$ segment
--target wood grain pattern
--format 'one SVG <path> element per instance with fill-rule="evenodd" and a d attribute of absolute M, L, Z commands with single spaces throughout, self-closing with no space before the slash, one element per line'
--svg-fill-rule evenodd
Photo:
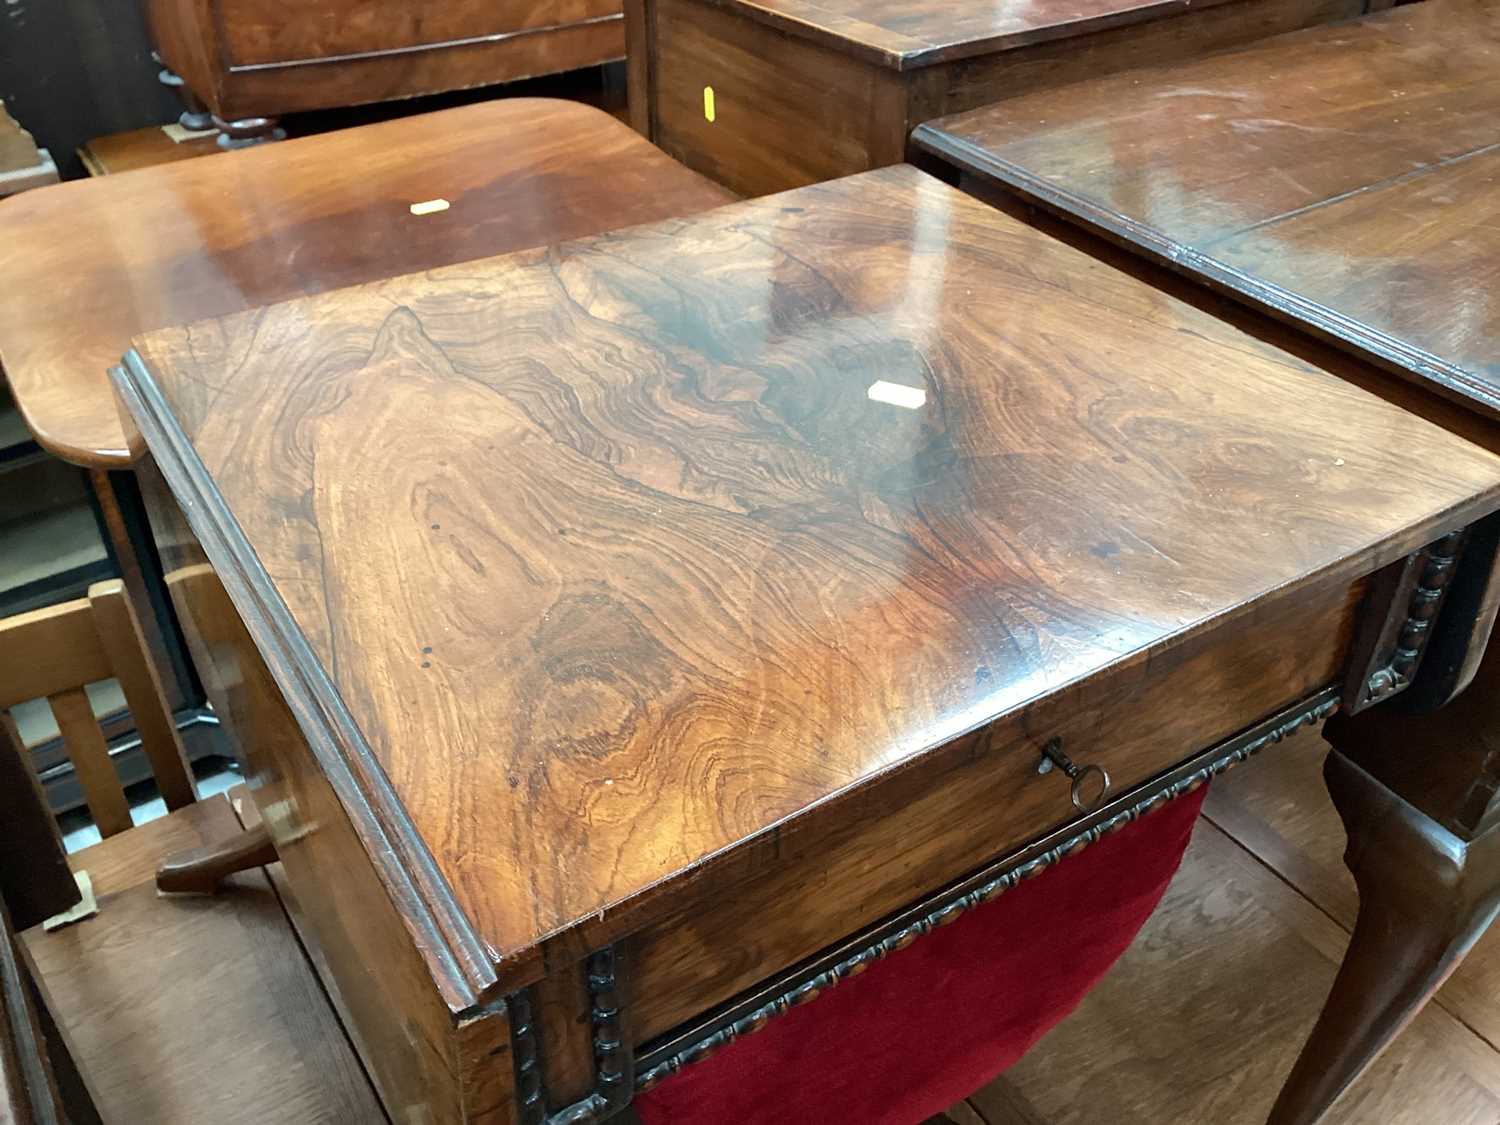
<path fill-rule="evenodd" d="M 208 842 L 240 832 L 240 825 L 224 798 L 214 797 L 74 855 L 74 867 L 89 869 L 100 906 L 98 915 L 50 934 L 35 928 L 22 936 L 29 962 L 105 1122 L 373 1123 L 385 1120 L 368 1081 L 324 997 L 262 870 L 237 874 L 217 897 L 161 898 L 152 883 L 155 864 L 185 841 Z"/>
<path fill-rule="evenodd" d="M 631 43 L 631 123 L 681 161 L 744 195 L 766 194 L 902 161 L 912 126 L 938 116 L 1144 64 L 1189 59 L 1279 33 L 1358 15 L 1364 0 L 1241 0 L 1210 4 L 1016 3 L 939 3 L 893 6 L 867 0 L 821 7 L 796 1 L 770 7 L 733 0 L 626 0 L 626 20 Z M 880 30 L 853 14 L 866 11 L 871 18 L 890 19 L 951 44 L 941 49 Z M 709 122 L 702 101 L 705 85 L 715 91 L 716 117 Z M 1014 34 L 986 35 L 991 25 L 1011 25 Z"/>
<path fill-rule="evenodd" d="M 102 467 L 124 466 L 126 442 L 106 374 L 133 334 L 301 295 L 717 206 L 732 197 L 674 163 L 606 114 L 572 102 L 517 99 L 484 103 L 117 177 L 74 183 L 0 203 L 0 268 L 7 280 L 7 299 L 0 303 L 0 353 L 17 405 L 40 443 L 68 461 Z M 452 206 L 437 215 L 413 216 L 409 204 L 444 197 Z"/>
<path fill-rule="evenodd" d="M 500 965 L 571 928 L 585 937 L 623 906 L 662 914 L 739 847 L 769 862 L 788 831 L 831 826 L 852 793 L 901 770 L 914 798 L 966 750 L 957 735 L 1029 709 L 1090 676 L 1102 692 L 1208 631 L 1233 628 L 1269 593 L 1351 580 L 1500 503 L 1500 460 L 918 174 L 902 167 L 684 220 L 325 295 L 143 338 L 127 381 L 137 413 L 170 409 L 233 521 L 198 508 L 189 515 L 244 537 L 274 598 L 240 606 L 284 689 L 282 634 L 295 629 L 338 694 L 317 694 L 341 754 L 371 753 L 473 929 Z M 876 377 L 921 391 L 926 405 L 909 411 L 870 398 Z M 238 547 L 213 559 L 221 570 L 252 558 Z"/>
<path fill-rule="evenodd" d="M 109 755 L 106 742 L 94 716 L 90 702 L 82 687 L 74 687 L 49 696 L 48 702 L 78 780 L 83 790 L 89 811 L 102 836 L 107 838 L 132 827 L 131 814 L 121 781 Z"/>
<path fill-rule="evenodd" d="M 48 696 L 60 691 L 108 678 L 114 674 L 107 653 L 100 641 L 87 598 L 73 600 L 0 619 L 0 711 L 22 702 Z"/>
<path fill-rule="evenodd" d="M 345 56 L 439 47 L 456 41 L 491 38 L 523 31 L 559 26 L 619 14 L 619 0 L 548 0 L 544 3 L 527 3 L 516 0 L 456 0 L 436 7 L 415 6 L 403 0 L 369 0 L 356 4 L 334 2 L 310 5 L 294 0 L 215 0 L 227 62 L 231 68 L 309 62 Z"/>
<path fill-rule="evenodd" d="M 572 24 L 524 31 L 496 37 L 455 41 L 432 49 L 347 56 L 318 63 L 234 70 L 218 99 L 222 112 L 245 116 L 266 112 L 287 113 L 413 97 L 441 90 L 460 90 L 591 67 L 624 55 L 624 20 L 617 15 Z"/>
<path fill-rule="evenodd" d="M 1040 3 L 1035 0 L 983 0 L 977 3 L 953 3 L 949 0 L 763 0 L 738 0 L 732 5 L 755 19 L 810 38 L 838 44 L 843 51 L 893 69 L 906 70 L 951 60 L 1014 49 L 1041 42 L 1185 14 L 1191 0 L 1067 0 L 1063 3 Z M 1194 11 L 1220 3 L 1238 3 L 1247 8 L 1246 0 L 1211 0 L 1190 4 Z"/>
<path fill-rule="evenodd" d="M 426 964 L 429 955 L 441 965 L 446 953 L 414 908 L 399 909 L 402 881 L 387 885 L 369 858 L 392 850 L 379 830 L 351 814 L 348 784 L 337 769 L 309 763 L 313 754 L 237 613 L 151 459 L 137 466 L 170 593 L 208 695 L 241 759 L 255 780 L 256 823 L 264 823 L 277 843 L 283 880 L 277 885 L 343 1024 L 349 1032 L 393 1120 L 404 1121 L 421 1114 L 437 1125 L 471 1121 L 502 1125 L 510 1120 L 508 1099 L 486 1099 L 487 1116 L 466 1115 L 463 1092 L 474 1085 L 455 1041 L 460 1020 L 504 1023 L 503 1012 L 476 1011 L 474 997 L 441 990 L 455 975 Z M 508 1078 L 511 1064 L 507 1052 L 482 1060 L 483 1074 Z"/>
<path fill-rule="evenodd" d="M 1495 236 L 1500 177 L 1500 96 L 1492 79 L 1500 60 L 1500 7 L 1491 0 L 1443 0 L 1398 8 L 1358 22 L 1301 32 L 1200 62 L 1157 67 L 1076 85 L 1049 97 L 1027 96 L 920 127 L 913 142 L 980 178 L 1002 184 L 1413 379 L 1500 418 L 1500 372 L 1491 343 L 1500 330 L 1500 311 L 1492 296 L 1500 280 L 1500 244 Z"/>
<path fill-rule="evenodd" d="M 142 0 L 154 47 L 167 66 L 180 75 L 195 101 L 225 119 L 273 116 L 301 109 L 326 108 L 488 85 L 603 63 L 623 55 L 623 28 L 618 0 L 448 0 L 444 3 L 415 5 L 397 0 L 326 0 L 314 5 L 288 0 Z"/>
<path fill-rule="evenodd" d="M 858 932 L 929 894 L 935 885 L 1013 852 L 1077 817 L 1059 773 L 1037 778 L 1040 735 L 1059 736 L 1075 761 L 1106 763 L 1117 795 L 1168 772 L 1192 749 L 1214 745 L 1277 709 L 1336 681 L 1361 593 L 1359 586 L 1313 589 L 1266 605 L 1235 628 L 1232 649 L 1212 634 L 1188 643 L 1122 682 L 1117 678 L 1056 695 L 1010 722 L 995 722 L 920 795 L 901 777 L 868 788 L 835 827 L 818 834 L 782 832 L 773 867 L 720 874 L 711 894 L 631 936 L 628 954 L 634 988 L 633 1018 L 643 1039 L 651 1039 L 824 949 L 833 937 Z M 1200 699 L 1198 707 L 1179 706 L 1187 696 Z"/>
<path fill-rule="evenodd" d="M 648 17 L 651 22 L 649 96 L 635 96 L 642 83 L 631 86 L 632 104 L 648 105 L 652 139 L 674 158 L 739 193 L 752 196 L 820 182 L 903 160 L 907 132 L 905 82 L 900 74 L 864 64 L 829 46 L 744 20 L 735 11 L 697 0 L 650 0 Z M 707 122 L 702 102 L 705 85 L 715 89 L 716 120 Z"/>
<path fill-rule="evenodd" d="M 1373 724 L 1374 716 L 1367 714 L 1326 729 L 1333 750 L 1325 763 L 1325 781 L 1349 836 L 1344 858 L 1359 887 L 1359 911 L 1346 955 L 1320 1015 L 1268 1119 L 1276 1125 L 1313 1124 L 1351 1086 L 1452 973 L 1500 911 L 1500 835 L 1493 831 L 1470 838 L 1455 836 L 1362 766 L 1359 739 L 1349 735 Z"/>

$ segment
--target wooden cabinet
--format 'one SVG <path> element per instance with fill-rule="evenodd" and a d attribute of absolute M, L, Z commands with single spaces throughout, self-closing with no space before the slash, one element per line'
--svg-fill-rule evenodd
<path fill-rule="evenodd" d="M 1155 62 L 1191 57 L 1298 28 L 1359 15 L 1366 0 L 1208 0 L 1191 4 L 1150 0 L 1081 0 L 1065 4 L 1039 4 L 1023 0 L 924 0 L 912 4 L 878 0 L 836 0 L 818 5 L 789 0 L 628 0 L 631 122 L 673 156 L 743 195 L 765 194 L 899 162 L 905 158 L 908 133 L 921 122 L 1032 90 L 1058 87 L 1081 78 Z"/>
<path fill-rule="evenodd" d="M 216 119 L 231 141 L 259 139 L 274 130 L 276 116 L 291 112 L 387 100 L 503 82 L 593 65 L 624 56 L 624 31 L 618 0 L 187 0 L 142 0 L 160 58 L 183 80 L 187 91 Z"/>

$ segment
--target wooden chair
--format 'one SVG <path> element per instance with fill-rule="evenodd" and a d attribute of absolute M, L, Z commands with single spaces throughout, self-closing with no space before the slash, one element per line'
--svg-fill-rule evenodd
<path fill-rule="evenodd" d="M 0 901 L 0 1121 L 22 1125 L 39 1125 L 65 1121 L 66 1115 L 43 1040 L 40 1024 L 22 971 L 17 961 L 10 919 L 4 903 Z"/>
<path fill-rule="evenodd" d="M 169 810 L 181 808 L 196 800 L 190 770 L 154 666 L 147 660 L 141 625 L 119 579 L 91 585 L 86 597 L 0 620 L 0 713 L 26 701 L 45 697 L 52 711 L 95 823 L 105 839 L 131 827 L 132 821 L 124 789 L 110 759 L 105 738 L 96 721 L 85 690 L 87 684 L 113 677 L 119 682 L 161 794 Z"/>
<path fill-rule="evenodd" d="M 69 867 L 58 828 L 21 746 L 6 724 L 0 724 L 0 1122 L 18 1125 L 88 1125 L 99 1118 L 47 1011 L 37 1005 L 29 976 L 18 958 L 15 933 L 76 905 L 81 895 Z"/>
<path fill-rule="evenodd" d="M 378 1100 L 295 934 L 294 905 L 282 892 L 274 851 L 245 852 L 243 842 L 265 838 L 244 788 L 198 802 L 138 625 L 119 581 L 92 586 L 86 598 L 0 621 L 0 860 L 14 856 L 21 862 L 0 865 L 0 890 L 12 905 L 23 904 L 25 924 L 14 947 L 8 927 L 0 936 L 0 1122 L 102 1121 L 109 1123 L 299 1125 L 308 1121 L 384 1121 Z M 54 824 L 5 709 L 32 698 L 48 699 L 104 840 L 63 859 Z M 112 675 L 120 681 L 171 813 L 136 828 L 83 686 Z M 238 854 L 238 873 L 214 897 L 159 895 L 160 870 L 169 857 Z M 68 925 L 49 930 L 39 921 L 78 898 L 70 871 L 88 871 L 94 910 Z M 32 1006 L 23 977 L 28 971 L 44 1003 Z M 55 851 L 65 888 L 43 857 Z"/>

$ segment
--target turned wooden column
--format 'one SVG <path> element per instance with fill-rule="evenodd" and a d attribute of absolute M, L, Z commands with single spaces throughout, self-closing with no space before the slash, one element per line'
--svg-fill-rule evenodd
<path fill-rule="evenodd" d="M 1405 693 L 1355 713 L 1336 715 L 1324 728 L 1332 747 L 1324 775 L 1349 837 L 1345 858 L 1359 889 L 1360 907 L 1350 945 L 1323 1010 L 1271 1113 L 1270 1125 L 1301 1125 L 1317 1121 L 1441 986 L 1500 910 L 1500 645 L 1485 647 L 1495 612 L 1495 521 L 1491 518 L 1470 539 L 1416 681 Z"/>

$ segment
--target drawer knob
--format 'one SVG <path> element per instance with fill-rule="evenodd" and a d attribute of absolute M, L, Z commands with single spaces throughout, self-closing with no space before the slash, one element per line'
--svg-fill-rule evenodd
<path fill-rule="evenodd" d="M 1063 752 L 1061 739 L 1055 736 L 1043 746 L 1041 762 L 1038 767 L 1038 774 L 1048 773 L 1055 767 L 1061 770 L 1071 781 L 1071 799 L 1074 806 L 1079 812 L 1089 812 L 1098 806 L 1108 794 L 1111 783 L 1109 775 L 1103 767 L 1092 764 L 1080 767 Z"/>

